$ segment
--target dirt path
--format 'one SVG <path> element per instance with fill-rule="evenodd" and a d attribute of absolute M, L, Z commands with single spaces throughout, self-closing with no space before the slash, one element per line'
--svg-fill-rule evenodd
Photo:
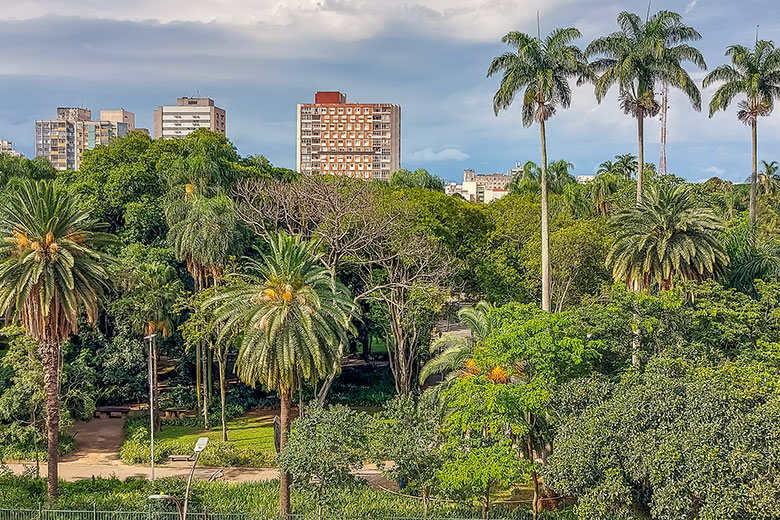
<path fill-rule="evenodd" d="M 98 419 L 88 422 L 79 422 L 74 425 L 73 431 L 77 446 L 76 451 L 61 458 L 59 466 L 60 479 L 71 481 L 99 477 L 108 478 L 114 476 L 122 480 L 131 477 L 151 478 L 150 466 L 133 466 L 124 464 L 119 457 L 119 449 L 124 441 L 124 419 Z M 273 480 L 280 478 L 277 468 L 212 468 L 198 467 L 195 472 L 195 478 L 206 480 L 212 477 L 216 472 L 222 471 L 219 480 L 232 482 Z M 188 476 L 191 464 L 178 462 L 157 465 L 155 469 L 155 477 Z M 383 478 L 375 466 L 368 465 L 356 475 L 364 478 L 374 486 L 393 487 L 392 483 Z M 8 467 L 15 473 L 20 474 L 33 463 L 9 462 Z M 46 473 L 45 462 L 41 466 L 42 476 Z"/>

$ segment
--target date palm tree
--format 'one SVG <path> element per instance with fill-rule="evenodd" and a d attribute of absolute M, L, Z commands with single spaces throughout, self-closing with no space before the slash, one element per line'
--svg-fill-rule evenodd
<path fill-rule="evenodd" d="M 736 96 L 745 96 L 738 104 L 737 118 L 743 123 L 751 127 L 752 145 L 752 164 L 750 190 L 749 219 L 751 226 L 756 223 L 757 171 L 757 129 L 758 117 L 770 115 L 774 107 L 774 100 L 780 97 L 780 51 L 771 41 L 759 40 L 752 49 L 739 45 L 730 46 L 725 53 L 731 60 L 731 65 L 721 65 L 709 73 L 704 79 L 703 84 L 705 88 L 717 82 L 721 84 L 713 95 L 709 105 L 710 118 L 718 111 L 727 109 Z"/>
<path fill-rule="evenodd" d="M 575 28 L 561 28 L 555 30 L 543 40 L 517 31 L 510 32 L 501 39 L 514 50 L 494 58 L 487 72 L 488 78 L 501 71 L 502 77 L 498 90 L 493 99 L 493 106 L 496 116 L 502 110 L 508 109 L 518 94 L 522 96 L 522 123 L 527 127 L 535 122 L 539 123 L 541 151 L 541 235 L 542 277 L 542 309 L 551 311 L 548 206 L 548 172 L 545 122 L 553 116 L 558 106 L 569 107 L 571 103 L 570 79 L 575 77 L 581 81 L 589 76 L 583 52 L 571 42 L 581 37 L 580 31 Z"/>
<path fill-rule="evenodd" d="M 328 376 L 338 355 L 340 344 L 347 344 L 348 334 L 355 331 L 352 322 L 357 308 L 352 294 L 325 266 L 313 242 L 304 242 L 297 236 L 280 234 L 269 237 L 270 251 L 260 260 L 248 260 L 245 273 L 232 284 L 221 288 L 206 304 L 214 308 L 214 320 L 223 335 L 242 332 L 242 338 L 236 363 L 238 377 L 251 385 L 258 383 L 269 389 L 277 389 L 281 401 L 282 449 L 286 443 L 290 426 L 290 415 L 293 391 L 305 380 L 316 382 Z M 282 472 L 280 483 L 280 509 L 283 519 L 290 515 L 289 475 Z"/>
<path fill-rule="evenodd" d="M 58 495 L 58 470 L 60 344 L 78 330 L 78 317 L 84 314 L 90 323 L 96 323 L 100 303 L 112 278 L 109 271 L 114 261 L 103 249 L 118 244 L 114 236 L 102 231 L 107 227 L 92 220 L 87 212 L 78 208 L 78 199 L 57 189 L 51 181 L 25 181 L 3 196 L 0 209 L 0 312 L 18 319 L 28 334 L 37 341 L 44 369 L 48 444 L 48 494 L 52 499 Z"/>
<path fill-rule="evenodd" d="M 459 321 L 468 327 L 471 335 L 449 334 L 445 335 L 433 342 L 430 347 L 430 351 L 433 356 L 420 370 L 419 380 L 422 385 L 431 375 L 444 374 L 443 386 L 447 386 L 467 370 L 467 362 L 473 356 L 476 345 L 483 343 L 492 331 L 499 327 L 498 319 L 491 314 L 493 306 L 485 301 L 481 301 L 472 307 L 465 307 L 458 312 Z"/>
<path fill-rule="evenodd" d="M 616 239 L 607 256 L 607 265 L 612 267 L 614 280 L 625 283 L 628 288 L 647 289 L 654 287 L 665 289 L 673 288 L 675 277 L 698 281 L 723 275 L 729 262 L 729 257 L 717 234 L 724 229 L 723 222 L 711 209 L 698 204 L 689 187 L 663 185 L 651 187 L 638 206 L 629 208 L 615 214 L 612 220 L 616 230 Z"/>
<path fill-rule="evenodd" d="M 689 99 L 696 110 L 700 110 L 701 102 L 700 91 L 687 72 L 682 66 L 682 62 L 689 62 L 703 70 L 707 67 L 700 52 L 685 42 L 698 40 L 702 37 L 697 31 L 683 23 L 681 15 L 668 11 L 660 11 L 643 22 L 638 15 L 622 11 L 616 19 L 620 29 L 607 36 L 598 38 L 586 47 L 585 53 L 588 58 L 597 57 L 591 64 L 593 71 L 599 75 L 595 83 L 596 99 L 601 102 L 611 87 L 617 84 L 619 91 L 619 98 L 622 110 L 637 119 L 638 150 L 637 183 L 637 202 L 641 201 L 643 188 L 644 160 L 644 119 L 658 114 L 660 107 L 655 99 L 654 90 L 658 84 L 665 82 L 671 86 L 680 89 Z"/>

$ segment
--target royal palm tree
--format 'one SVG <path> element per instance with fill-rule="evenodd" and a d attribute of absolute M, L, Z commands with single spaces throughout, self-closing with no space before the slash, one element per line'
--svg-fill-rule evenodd
<path fill-rule="evenodd" d="M 638 173 L 638 163 L 637 156 L 628 153 L 617 155 L 616 157 L 614 173 L 618 173 L 625 179 L 631 179 Z"/>
<path fill-rule="evenodd" d="M 681 64 L 687 61 L 702 69 L 707 69 L 704 59 L 699 51 L 685 42 L 699 40 L 702 36 L 694 29 L 683 24 L 680 14 L 662 10 L 643 22 L 638 15 L 626 12 L 619 13 L 617 20 L 620 30 L 595 40 L 586 47 L 585 54 L 589 57 L 599 57 L 591 63 L 592 70 L 600 76 L 595 82 L 596 99 L 601 102 L 613 84 L 618 86 L 620 103 L 623 111 L 637 118 L 638 145 L 637 190 L 637 203 L 642 199 L 644 164 L 644 118 L 656 116 L 660 108 L 654 97 L 654 90 L 658 84 L 665 82 L 671 86 L 680 89 L 690 100 L 696 111 L 700 110 L 701 100 L 700 91 Z"/>
<path fill-rule="evenodd" d="M 206 303 L 214 309 L 215 322 L 225 335 L 241 331 L 242 337 L 236 364 L 238 376 L 250 385 L 258 383 L 269 389 L 277 389 L 281 401 L 282 449 L 286 443 L 290 425 L 290 414 L 293 392 L 305 380 L 316 382 L 328 376 L 338 355 L 339 345 L 347 343 L 349 333 L 355 331 L 351 321 L 357 308 L 351 292 L 334 277 L 324 265 L 312 242 L 304 242 L 297 236 L 280 234 L 269 237 L 270 251 L 259 260 L 247 260 L 245 274 L 233 284 L 226 286 Z M 289 493 L 290 475 L 281 473 L 280 509 L 283 519 L 290 515 Z"/>
<path fill-rule="evenodd" d="M 751 127 L 752 145 L 752 162 L 749 211 L 749 220 L 751 225 L 755 225 L 756 219 L 757 175 L 757 124 L 759 116 L 767 116 L 772 112 L 775 98 L 780 98 L 780 49 L 775 48 L 772 41 L 758 40 L 753 49 L 738 45 L 734 45 L 728 48 L 725 54 L 731 59 L 731 64 L 718 66 L 704 78 L 703 84 L 705 88 L 717 82 L 721 83 L 709 103 L 709 116 L 711 117 L 718 111 L 727 109 L 735 97 L 742 96 L 746 98 L 739 102 L 737 116 L 742 123 Z"/>
<path fill-rule="evenodd" d="M 172 244 L 178 260 L 185 262 L 188 271 L 193 279 L 195 293 L 201 290 L 209 284 L 216 284 L 231 256 L 238 256 L 243 252 L 242 237 L 230 198 L 225 195 L 220 195 L 210 198 L 194 195 L 185 205 L 177 209 L 176 221 L 169 217 L 168 241 Z M 196 346 L 196 385 L 198 397 L 202 402 L 205 427 L 208 427 L 208 402 L 213 384 L 211 374 L 210 352 L 206 353 L 203 345 Z M 201 385 L 205 378 L 205 391 L 201 392 Z"/>
<path fill-rule="evenodd" d="M 576 184 L 576 179 L 569 171 L 574 168 L 574 164 L 564 160 L 558 160 L 549 164 L 548 169 L 548 181 L 549 191 L 558 194 L 563 193 L 566 186 L 572 184 Z"/>
<path fill-rule="evenodd" d="M 579 48 L 571 43 L 582 36 L 576 28 L 564 28 L 555 30 L 543 40 L 517 31 L 508 33 L 501 41 L 514 49 L 494 58 L 488 70 L 488 77 L 501 71 L 502 77 L 499 87 L 493 99 L 493 107 L 496 115 L 503 109 L 508 109 L 517 95 L 522 95 L 522 122 L 527 128 L 534 122 L 539 123 L 541 151 L 541 240 L 542 272 L 542 309 L 551 311 L 550 286 L 550 258 L 549 249 L 547 155 L 545 124 L 548 119 L 553 116 L 558 106 L 569 107 L 571 102 L 570 79 L 575 77 L 581 80 L 589 76 L 584 56 Z"/>
<path fill-rule="evenodd" d="M 616 232 L 615 241 L 607 256 L 607 265 L 612 267 L 614 280 L 625 283 L 628 288 L 645 289 L 656 287 L 663 290 L 673 287 L 675 277 L 698 281 L 724 274 L 729 258 L 717 234 L 724 229 L 723 222 L 712 210 L 698 204 L 690 189 L 686 185 L 678 186 L 652 186 L 638 206 L 626 209 L 614 215 L 613 222 Z"/>
<path fill-rule="evenodd" d="M 421 369 L 419 376 L 420 384 L 424 384 L 429 377 L 438 374 L 444 375 L 441 387 L 447 386 L 456 380 L 458 376 L 468 371 L 468 362 L 473 356 L 476 345 L 483 343 L 492 331 L 498 327 L 498 319 L 490 313 L 494 307 L 487 302 L 481 301 L 472 307 L 465 307 L 458 312 L 459 321 L 468 327 L 471 335 L 449 334 L 445 335 L 433 342 L 430 347 L 430 351 L 433 356 Z"/>
<path fill-rule="evenodd" d="M 60 344 L 78 330 L 78 318 L 84 313 L 88 322 L 95 323 L 98 317 L 99 305 L 111 281 L 110 268 L 114 261 L 103 249 L 117 244 L 115 237 L 102 231 L 106 227 L 91 219 L 86 211 L 79 209 L 77 198 L 56 189 L 52 181 L 25 181 L 3 196 L 0 208 L 0 312 L 19 320 L 28 334 L 39 343 L 39 351 L 44 368 L 48 443 L 48 495 L 54 499 L 58 493 L 58 473 Z"/>

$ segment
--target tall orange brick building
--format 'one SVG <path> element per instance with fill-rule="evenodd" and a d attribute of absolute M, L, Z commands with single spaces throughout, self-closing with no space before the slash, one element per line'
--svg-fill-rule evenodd
<path fill-rule="evenodd" d="M 338 92 L 316 92 L 314 104 L 297 104 L 297 170 L 304 174 L 332 174 L 364 179 L 377 179 L 388 180 L 392 172 L 400 169 L 401 108 L 398 104 L 380 103 L 347 103 L 345 94 Z"/>

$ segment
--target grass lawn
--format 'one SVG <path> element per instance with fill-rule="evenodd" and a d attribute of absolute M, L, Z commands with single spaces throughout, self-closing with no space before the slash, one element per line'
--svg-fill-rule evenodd
<path fill-rule="evenodd" d="M 273 428 L 272 424 L 273 414 L 253 412 L 229 421 L 227 425 L 229 441 L 237 446 L 248 446 L 262 452 L 275 453 L 273 434 Z M 217 423 L 207 432 L 201 428 L 181 426 L 164 426 L 163 431 L 155 435 L 157 440 L 170 439 L 191 442 L 193 446 L 199 437 L 206 436 L 213 441 L 221 441 L 221 424 L 218 413 L 209 418 Z"/>

